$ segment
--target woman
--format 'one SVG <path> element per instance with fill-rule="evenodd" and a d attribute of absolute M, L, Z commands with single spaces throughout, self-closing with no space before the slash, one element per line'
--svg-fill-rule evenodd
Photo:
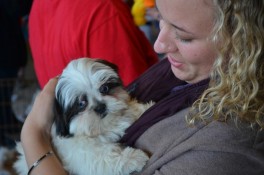
<path fill-rule="evenodd" d="M 215 175 L 226 174 L 255 175 L 264 173 L 264 143 L 263 138 L 264 118 L 264 96 L 263 91 L 264 81 L 263 24 L 264 20 L 263 16 L 264 4 L 263 0 L 256 1 L 240 0 L 156 0 L 156 5 L 161 15 L 160 26 L 160 33 L 154 47 L 157 52 L 166 54 L 167 58 L 154 66 L 145 73 L 128 87 L 132 95 L 143 101 L 155 100 L 156 104 L 142 115 L 137 122 L 127 129 L 126 134 L 121 141 L 125 144 L 139 148 L 149 153 L 150 159 L 141 174 L 145 175 L 192 174 Z M 29 167 L 44 154 L 51 149 L 49 138 L 49 131 L 52 119 L 52 102 L 56 80 L 52 78 L 37 99 L 33 108 L 24 125 L 21 136 L 23 145 L 27 158 Z M 50 156 L 42 161 L 40 165 L 33 170 L 31 174 L 66 174 L 55 156 Z"/>

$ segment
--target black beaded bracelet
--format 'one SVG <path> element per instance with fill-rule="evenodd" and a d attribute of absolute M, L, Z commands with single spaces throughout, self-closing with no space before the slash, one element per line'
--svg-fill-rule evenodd
<path fill-rule="evenodd" d="M 47 157 L 52 155 L 54 153 L 51 151 L 49 151 L 41 157 L 35 162 L 33 164 L 29 170 L 27 174 L 28 175 L 30 175 L 31 171 L 36 167 L 38 166 L 41 161 Z"/>

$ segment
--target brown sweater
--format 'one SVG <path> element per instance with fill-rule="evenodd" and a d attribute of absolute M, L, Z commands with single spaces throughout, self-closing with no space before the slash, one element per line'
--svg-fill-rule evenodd
<path fill-rule="evenodd" d="M 159 122 L 152 126 L 144 133 L 140 136 L 135 145 L 136 147 L 144 150 L 150 154 L 150 159 L 144 170 L 139 174 L 146 175 L 264 175 L 264 131 L 260 132 L 240 123 L 236 126 L 233 122 L 224 123 L 215 121 L 207 125 L 200 124 L 195 127 L 187 127 L 185 119 L 185 115 L 188 110 L 188 108 L 179 112 L 175 115 Z"/>

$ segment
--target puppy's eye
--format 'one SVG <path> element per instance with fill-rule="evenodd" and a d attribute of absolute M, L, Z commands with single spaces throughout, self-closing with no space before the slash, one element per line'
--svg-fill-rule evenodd
<path fill-rule="evenodd" d="M 115 88 L 123 85 L 121 84 L 123 83 L 117 82 L 108 82 L 104 84 L 99 88 L 100 93 L 104 94 L 102 95 L 106 95 L 110 94 L 110 91 Z"/>
<path fill-rule="evenodd" d="M 80 112 L 85 110 L 85 108 L 86 108 L 88 103 L 86 98 L 82 97 L 84 98 L 81 98 L 78 104 L 78 107 Z"/>
<path fill-rule="evenodd" d="M 110 89 L 108 85 L 110 84 L 105 84 L 103 85 L 99 88 L 100 93 L 104 94 L 104 95 L 108 94 Z"/>
<path fill-rule="evenodd" d="M 79 108 L 85 108 L 87 103 L 86 101 L 80 101 L 79 106 Z"/>

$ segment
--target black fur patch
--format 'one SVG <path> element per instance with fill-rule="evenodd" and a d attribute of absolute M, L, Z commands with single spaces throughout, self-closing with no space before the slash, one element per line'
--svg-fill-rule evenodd
<path fill-rule="evenodd" d="M 69 128 L 70 130 L 70 123 L 71 121 L 74 117 L 76 115 L 80 112 L 79 100 L 77 97 L 72 107 L 69 108 L 65 111 L 64 112 L 62 107 L 56 99 L 55 102 L 55 120 L 56 132 L 59 136 L 68 137 L 72 137 L 73 135 L 72 133 L 71 135 Z"/>
<path fill-rule="evenodd" d="M 96 62 L 98 62 L 110 67 L 111 68 L 118 74 L 118 70 L 119 72 L 118 67 L 117 65 L 105 60 L 99 59 L 97 59 Z"/>

